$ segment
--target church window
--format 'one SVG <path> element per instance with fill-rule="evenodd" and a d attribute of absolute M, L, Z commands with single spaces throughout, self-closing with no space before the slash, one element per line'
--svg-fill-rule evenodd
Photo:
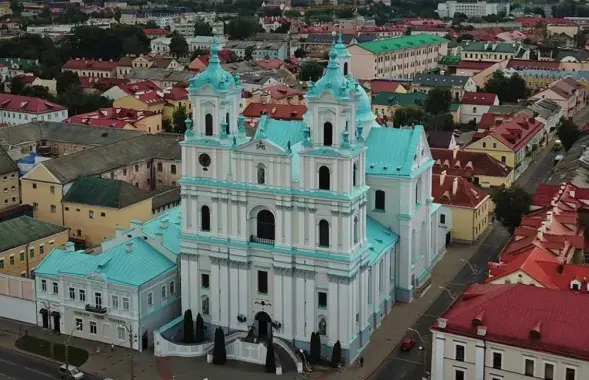
<path fill-rule="evenodd" d="M 225 123 L 226 121 L 226 128 L 225 132 L 228 136 L 230 133 L 230 115 L 228 111 L 226 114 Z"/>
<path fill-rule="evenodd" d="M 377 190 L 375 193 L 375 209 L 378 210 L 384 211 L 385 209 L 385 192 L 381 190 Z"/>
<path fill-rule="evenodd" d="M 266 210 L 261 210 L 257 215 L 257 238 L 262 240 L 257 242 L 268 244 L 273 244 L 275 239 L 275 217 L 270 211 Z"/>
<path fill-rule="evenodd" d="M 264 294 L 268 294 L 268 272 L 264 271 L 258 271 L 258 293 Z"/>
<path fill-rule="evenodd" d="M 212 136 L 213 134 L 213 118 L 211 114 L 206 114 L 205 117 L 205 135 L 208 136 Z"/>
<path fill-rule="evenodd" d="M 260 184 L 265 184 L 265 169 L 263 165 L 261 164 L 259 164 L 257 168 L 257 183 Z"/>
<path fill-rule="evenodd" d="M 210 231 L 210 210 L 208 206 L 202 206 L 201 211 L 201 230 L 204 231 Z"/>
<path fill-rule="evenodd" d="M 329 168 L 325 166 L 321 166 L 319 169 L 319 189 L 322 190 L 330 190 L 330 172 Z"/>
<path fill-rule="evenodd" d="M 327 326 L 326 319 L 323 317 L 321 317 L 318 324 L 318 329 L 319 335 L 327 335 Z"/>
<path fill-rule="evenodd" d="M 318 307 L 323 309 L 327 308 L 327 293 L 325 292 L 318 292 Z"/>
<path fill-rule="evenodd" d="M 329 223 L 325 220 L 321 220 L 319 223 L 319 246 L 324 247 L 329 247 L 330 243 L 329 230 Z"/>
<path fill-rule="evenodd" d="M 210 314 L 209 309 L 209 298 L 207 295 L 203 295 L 201 298 L 202 308 L 202 314 L 206 316 L 207 316 Z"/>
<path fill-rule="evenodd" d="M 329 122 L 325 122 L 323 128 L 323 145 L 326 146 L 332 146 L 333 140 L 333 127 L 331 123 Z"/>
<path fill-rule="evenodd" d="M 353 168 L 353 185 L 354 187 L 357 186 L 357 182 L 358 168 L 357 164 L 354 163 Z"/>
<path fill-rule="evenodd" d="M 356 217 L 354 217 L 353 233 L 354 243 L 357 243 L 358 241 L 358 236 L 359 232 L 358 230 L 359 226 L 358 225 L 359 223 L 357 215 Z"/>
<path fill-rule="evenodd" d="M 348 75 L 348 62 L 345 62 L 343 67 L 344 75 Z"/>

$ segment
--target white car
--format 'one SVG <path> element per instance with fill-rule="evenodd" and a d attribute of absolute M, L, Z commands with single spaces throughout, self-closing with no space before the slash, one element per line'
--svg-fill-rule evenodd
<path fill-rule="evenodd" d="M 58 368 L 58 375 L 60 379 L 67 380 L 80 380 L 84 378 L 84 373 L 80 371 L 77 367 L 70 365 L 69 365 L 66 370 L 66 366 L 65 364 Z"/>

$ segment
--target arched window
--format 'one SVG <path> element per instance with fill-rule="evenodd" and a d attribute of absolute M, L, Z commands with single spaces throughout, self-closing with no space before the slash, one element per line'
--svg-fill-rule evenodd
<path fill-rule="evenodd" d="M 275 217 L 270 211 L 266 210 L 261 210 L 257 215 L 257 238 L 265 240 L 259 242 L 271 244 L 275 239 Z"/>
<path fill-rule="evenodd" d="M 357 186 L 357 180 L 358 168 L 356 163 L 354 163 L 353 168 L 353 186 Z"/>
<path fill-rule="evenodd" d="M 333 127 L 331 123 L 329 122 L 325 122 L 323 128 L 323 142 L 324 146 L 332 146 L 333 140 Z"/>
<path fill-rule="evenodd" d="M 265 169 L 263 165 L 261 164 L 259 164 L 257 170 L 257 183 L 260 184 L 265 184 Z"/>
<path fill-rule="evenodd" d="M 378 210 L 384 211 L 385 209 L 385 192 L 381 190 L 377 190 L 375 193 L 375 209 Z"/>
<path fill-rule="evenodd" d="M 228 111 L 226 114 L 226 128 L 225 132 L 228 136 L 230 133 L 230 115 Z"/>
<path fill-rule="evenodd" d="M 321 220 L 319 223 L 319 246 L 324 247 L 329 247 L 330 243 L 329 232 L 329 223 L 325 220 Z"/>
<path fill-rule="evenodd" d="M 208 206 L 202 206 L 201 211 L 201 230 L 204 231 L 210 231 L 210 210 Z"/>
<path fill-rule="evenodd" d="M 322 190 L 330 190 L 330 172 L 329 168 L 325 166 L 321 166 L 319 169 L 319 189 Z"/>
<path fill-rule="evenodd" d="M 422 182 L 421 178 L 418 178 L 416 185 L 415 192 L 415 203 L 419 203 L 421 202 L 422 194 Z"/>
<path fill-rule="evenodd" d="M 326 320 L 324 317 L 320 317 L 320 319 L 318 325 L 318 329 L 319 335 L 327 335 L 327 325 Z"/>
<path fill-rule="evenodd" d="M 201 298 L 201 306 L 202 314 L 206 316 L 210 315 L 209 314 L 209 298 L 207 295 L 203 295 Z"/>
<path fill-rule="evenodd" d="M 212 136 L 213 134 L 213 119 L 212 115 L 207 113 L 205 116 L 205 135 L 208 136 Z"/>
<path fill-rule="evenodd" d="M 345 62 L 343 66 L 344 75 L 347 75 L 348 73 L 348 62 Z"/>
<path fill-rule="evenodd" d="M 359 221 L 357 216 L 354 217 L 353 233 L 354 243 L 358 243 L 359 237 Z"/>

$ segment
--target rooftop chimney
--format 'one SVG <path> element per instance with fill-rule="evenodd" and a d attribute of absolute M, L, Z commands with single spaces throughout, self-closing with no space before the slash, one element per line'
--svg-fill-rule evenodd
<path fill-rule="evenodd" d="M 447 319 L 445 318 L 438 318 L 437 320 L 437 324 L 438 328 L 442 329 L 446 328 L 447 324 Z"/>
<path fill-rule="evenodd" d="M 160 220 L 160 228 L 164 229 L 168 227 L 169 220 L 167 219 L 169 218 L 164 218 Z"/>
<path fill-rule="evenodd" d="M 537 235 L 537 238 L 540 240 L 542 240 L 543 236 L 543 230 L 540 226 L 540 228 L 538 228 L 537 233 L 538 231 Z"/>
<path fill-rule="evenodd" d="M 446 170 L 445 170 L 441 172 L 440 177 L 440 186 L 442 186 L 444 182 L 446 175 Z"/>
<path fill-rule="evenodd" d="M 571 190 L 569 193 L 569 195 L 573 198 L 575 198 L 575 190 Z"/>
<path fill-rule="evenodd" d="M 484 314 L 484 310 L 480 312 L 479 312 L 471 322 L 472 326 L 481 326 L 483 323 Z"/>
<path fill-rule="evenodd" d="M 453 160 L 456 160 L 458 150 L 459 150 L 458 146 L 455 146 L 453 149 L 452 153 L 453 155 Z"/>
<path fill-rule="evenodd" d="M 457 177 L 453 179 L 452 190 L 452 194 L 455 195 L 456 195 L 458 188 L 458 179 Z"/>
<path fill-rule="evenodd" d="M 486 336 L 487 331 L 487 327 L 485 326 L 478 326 L 477 329 L 477 335 L 480 336 Z"/>
<path fill-rule="evenodd" d="M 133 250 L 133 243 L 131 242 L 127 242 L 125 245 L 125 251 L 128 252 L 132 252 Z"/>
<path fill-rule="evenodd" d="M 73 242 L 69 241 L 65 243 L 65 250 L 69 252 L 74 252 L 75 250 L 75 244 Z"/>
<path fill-rule="evenodd" d="M 541 331 L 542 323 L 541 321 L 538 321 L 536 325 L 529 331 L 529 337 L 532 339 L 540 339 L 541 335 Z"/>

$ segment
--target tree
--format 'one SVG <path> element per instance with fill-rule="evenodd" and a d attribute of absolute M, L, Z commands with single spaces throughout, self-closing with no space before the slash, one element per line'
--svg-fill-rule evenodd
<path fill-rule="evenodd" d="M 301 17 L 301 15 L 300 11 L 293 9 L 289 10 L 286 10 L 284 13 L 284 17 L 291 18 L 296 18 Z"/>
<path fill-rule="evenodd" d="M 225 33 L 230 35 L 232 39 L 238 39 L 243 40 L 251 37 L 258 33 L 263 31 L 257 19 L 252 17 L 239 17 L 231 20 L 225 27 Z"/>
<path fill-rule="evenodd" d="M 55 100 L 54 99 L 53 94 L 52 96 L 49 92 L 49 88 L 45 86 L 35 85 L 33 86 L 28 86 L 23 89 L 20 93 L 19 95 L 32 97 L 44 99 L 51 101 Z"/>
<path fill-rule="evenodd" d="M 491 77 L 486 83 L 484 88 L 485 92 L 497 94 L 501 103 L 516 103 L 520 99 L 525 99 L 529 96 L 531 92 L 527 86 L 525 80 L 517 74 L 513 74 L 509 77 L 507 77 L 499 70 L 493 73 Z"/>
<path fill-rule="evenodd" d="M 249 61 L 252 60 L 253 50 L 254 52 L 255 47 L 254 45 L 250 45 L 245 48 L 244 55 L 244 59 L 245 61 Z"/>
<path fill-rule="evenodd" d="M 471 34 L 466 33 L 461 35 L 457 38 L 457 42 L 461 42 L 466 40 L 471 41 L 473 41 L 475 39 L 473 35 Z"/>
<path fill-rule="evenodd" d="M 301 48 L 297 48 L 294 52 L 295 59 L 296 58 L 302 58 L 306 56 L 306 52 L 305 50 Z"/>
<path fill-rule="evenodd" d="M 502 187 L 498 188 L 492 195 L 492 199 L 495 205 L 494 216 L 511 230 L 512 230 L 519 226 L 524 215 L 528 213 L 531 202 L 531 196 L 522 188 L 514 184 L 511 188 Z"/>
<path fill-rule="evenodd" d="M 577 126 L 573 121 L 572 118 L 567 118 L 569 119 L 562 118 L 557 132 L 558 136 L 562 143 L 565 151 L 568 151 L 578 139 L 580 132 Z"/>
<path fill-rule="evenodd" d="M 10 7 L 13 13 L 18 15 L 19 14 L 24 10 L 24 7 L 22 2 L 18 0 L 10 0 Z"/>
<path fill-rule="evenodd" d="M 204 321 L 200 313 L 198 313 L 197 316 L 196 321 L 195 338 L 195 342 L 197 343 L 201 343 L 205 341 Z"/>
<path fill-rule="evenodd" d="M 173 33 L 170 43 L 170 53 L 177 58 L 182 57 L 188 55 L 189 51 L 188 44 L 186 40 L 181 34 L 177 33 Z"/>
<path fill-rule="evenodd" d="M 334 346 L 332 351 L 331 362 L 332 367 L 337 368 L 338 366 L 341 362 L 341 345 L 339 340 L 338 339 Z"/>
<path fill-rule="evenodd" d="M 191 63 L 194 59 L 195 59 L 201 56 L 207 55 L 211 52 L 210 51 L 198 48 L 192 52 L 190 58 Z"/>
<path fill-rule="evenodd" d="M 434 88 L 428 92 L 427 96 L 424 103 L 424 107 L 426 112 L 436 115 L 441 114 L 448 113 L 449 111 L 452 99 L 452 95 L 450 90 L 446 88 Z"/>
<path fill-rule="evenodd" d="M 401 107 L 396 110 L 394 114 L 393 122 L 396 127 L 400 127 L 415 124 L 422 124 L 424 121 L 426 116 L 423 107 L 417 106 L 407 106 L 405 107 Z"/>
<path fill-rule="evenodd" d="M 276 367 L 275 356 L 272 339 L 271 338 L 267 344 L 267 354 L 266 358 L 265 367 L 267 373 L 275 373 L 276 371 Z"/>
<path fill-rule="evenodd" d="M 436 115 L 430 114 L 426 114 L 425 119 L 425 125 L 426 129 L 436 131 L 451 131 L 455 129 L 455 125 L 453 116 L 449 112 L 444 114 L 440 114 Z"/>
<path fill-rule="evenodd" d="M 172 124 L 170 120 L 167 119 L 162 121 L 162 128 L 164 132 L 171 133 L 173 132 L 173 128 Z"/>
<path fill-rule="evenodd" d="M 67 6 L 65 11 L 55 18 L 55 23 L 66 24 L 79 24 L 83 23 L 87 21 L 89 17 L 89 15 L 81 11 L 79 6 L 71 4 Z"/>
<path fill-rule="evenodd" d="M 212 26 L 207 23 L 201 20 L 196 20 L 195 24 L 195 28 L 194 35 L 197 36 L 211 36 L 213 35 Z"/>
<path fill-rule="evenodd" d="M 58 94 L 56 102 L 61 105 L 68 107 L 69 116 L 77 115 L 77 114 L 90 112 L 102 108 L 112 107 L 113 100 L 104 97 L 99 94 L 94 93 L 90 94 L 85 93 L 81 87 L 71 87 L 68 91 L 64 93 Z"/>
<path fill-rule="evenodd" d="M 70 88 L 74 87 L 78 87 L 81 85 L 79 76 L 76 72 L 68 71 L 64 71 L 57 77 L 56 84 L 56 89 L 58 94 L 64 93 Z"/>
<path fill-rule="evenodd" d="M 302 81 L 317 81 L 323 74 L 323 68 L 317 61 L 313 60 L 308 61 L 304 62 L 301 68 L 299 75 L 299 79 Z"/>
<path fill-rule="evenodd" d="M 215 332 L 215 336 L 213 354 L 213 364 L 220 365 L 225 364 L 227 359 L 226 356 L 226 350 L 224 332 L 222 328 L 218 327 Z"/>
<path fill-rule="evenodd" d="M 320 362 L 321 358 L 321 344 L 320 337 L 319 333 L 313 332 L 311 336 L 310 347 L 310 355 L 309 359 L 311 363 L 315 364 Z"/>
<path fill-rule="evenodd" d="M 184 333 L 183 342 L 186 343 L 194 343 L 195 339 L 194 328 L 194 324 L 192 316 L 192 313 L 190 309 L 187 309 L 184 314 L 183 327 Z"/>
<path fill-rule="evenodd" d="M 24 80 L 20 77 L 14 77 L 11 79 L 10 86 L 10 90 L 11 94 L 19 95 L 23 90 L 24 90 L 25 86 Z"/>
<path fill-rule="evenodd" d="M 159 27 L 157 23 L 153 20 L 148 20 L 146 24 L 145 25 L 146 28 L 151 29 L 159 29 Z"/>
<path fill-rule="evenodd" d="M 287 22 L 283 22 L 277 29 L 272 32 L 275 33 L 286 33 L 290 31 L 291 23 Z"/>
<path fill-rule="evenodd" d="M 187 116 L 186 115 L 186 111 L 185 106 L 181 105 L 176 108 L 176 109 L 173 114 L 173 118 L 172 116 L 173 121 L 174 131 L 176 133 L 185 133 L 186 131 L 186 126 L 185 121 Z"/>

